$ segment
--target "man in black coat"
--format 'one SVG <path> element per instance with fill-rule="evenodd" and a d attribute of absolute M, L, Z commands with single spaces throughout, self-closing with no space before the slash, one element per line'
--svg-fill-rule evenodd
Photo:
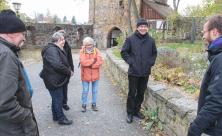
<path fill-rule="evenodd" d="M 0 136 L 39 136 L 38 126 L 35 117 L 33 110 L 31 97 L 32 99 L 33 90 L 29 79 L 25 69 L 22 63 L 18 57 L 18 52 L 25 41 L 26 40 L 25 35 L 26 29 L 25 25 L 16 15 L 12 10 L 8 9 L 9 10 L 2 10 L 0 14 Z"/>
<path fill-rule="evenodd" d="M 205 74 L 201 85 L 199 98 L 198 105 L 198 110 L 196 119 L 192 122 L 188 131 L 188 136 L 201 136 L 202 133 L 205 133 L 209 135 L 216 136 L 221 136 L 222 134 L 222 16 L 214 16 L 210 18 L 209 18 L 203 27 L 203 38 L 207 43 L 208 47 L 207 45 L 208 58 L 210 62 L 210 63 L 207 70 Z"/>
<path fill-rule="evenodd" d="M 71 48 L 68 42 L 67 41 L 66 39 L 65 41 L 64 50 L 66 54 L 68 61 L 72 71 L 73 74 L 74 72 L 74 67 L 72 55 Z M 68 97 L 68 83 L 69 83 L 68 81 L 64 89 L 63 96 L 63 109 L 68 110 L 71 108 L 67 105 Z M 55 29 L 55 31 L 62 33 L 65 38 L 66 36 L 66 32 L 61 28 L 63 27 L 56 26 Z M 71 76 L 73 76 L 72 74 Z"/>
<path fill-rule="evenodd" d="M 122 57 L 129 65 L 128 73 L 129 89 L 127 101 L 127 122 L 130 123 L 133 121 L 133 116 L 135 116 L 141 119 L 144 119 L 144 115 L 140 112 L 142 101 L 143 103 L 144 97 L 144 91 L 146 90 L 149 77 L 151 71 L 151 67 L 155 64 L 155 61 L 157 56 L 157 52 L 155 42 L 153 38 L 148 34 L 148 24 L 146 20 L 142 18 L 137 20 L 137 29 L 131 36 L 126 39 L 121 51 L 121 55 Z"/>

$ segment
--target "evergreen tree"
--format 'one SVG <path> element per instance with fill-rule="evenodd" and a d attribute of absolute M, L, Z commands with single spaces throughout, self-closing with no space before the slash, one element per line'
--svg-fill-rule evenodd
<path fill-rule="evenodd" d="M 72 24 L 76 25 L 77 23 L 75 17 L 76 16 L 73 16 L 71 21 L 72 23 Z"/>
<path fill-rule="evenodd" d="M 67 17 L 65 15 L 63 18 L 63 23 L 66 23 L 67 21 Z"/>
<path fill-rule="evenodd" d="M 56 15 L 54 15 L 53 18 L 53 23 L 56 24 L 61 23 L 61 19 Z"/>

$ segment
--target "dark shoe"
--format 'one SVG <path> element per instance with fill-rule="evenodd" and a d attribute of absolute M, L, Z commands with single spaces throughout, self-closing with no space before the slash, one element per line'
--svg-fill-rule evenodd
<path fill-rule="evenodd" d="M 145 117 L 141 112 L 137 112 L 139 113 L 134 114 L 134 116 L 140 119 L 144 119 Z"/>
<path fill-rule="evenodd" d="M 98 109 L 96 105 L 97 104 L 92 104 L 92 110 L 94 111 L 98 111 Z"/>
<path fill-rule="evenodd" d="M 83 104 L 82 106 L 82 110 L 80 111 L 85 112 L 86 112 L 86 104 Z"/>
<path fill-rule="evenodd" d="M 58 124 L 63 125 L 70 125 L 74 122 L 72 120 L 68 120 L 67 118 L 62 119 L 64 120 L 60 120 L 59 119 Z"/>
<path fill-rule="evenodd" d="M 127 119 L 127 123 L 132 123 L 133 119 L 133 115 L 129 114 L 128 113 L 127 117 L 126 121 Z"/>
<path fill-rule="evenodd" d="M 58 121 L 58 118 L 53 117 L 53 121 Z"/>
<path fill-rule="evenodd" d="M 66 103 L 64 106 L 63 104 L 63 109 L 67 111 L 70 109 L 68 105 Z"/>

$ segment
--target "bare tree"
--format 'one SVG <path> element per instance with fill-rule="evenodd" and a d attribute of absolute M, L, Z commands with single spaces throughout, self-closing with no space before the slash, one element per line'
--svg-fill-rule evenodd
<path fill-rule="evenodd" d="M 132 25 L 131 20 L 131 6 L 132 0 L 128 0 L 128 22 L 127 20 L 128 24 L 128 32 L 129 34 L 132 33 L 133 29 L 132 31 L 132 27 L 131 23 Z"/>
<path fill-rule="evenodd" d="M 133 14 L 135 19 L 137 20 L 139 17 L 139 15 L 137 7 L 135 0 L 128 0 L 128 22 L 127 20 L 128 24 L 128 32 L 129 34 L 132 33 L 133 29 L 132 28 L 131 13 L 132 8 L 133 10 Z"/>
<path fill-rule="evenodd" d="M 174 10 L 176 13 L 178 11 L 178 7 L 179 7 L 180 0 L 173 0 L 173 4 Z"/>
<path fill-rule="evenodd" d="M 139 18 L 139 15 L 137 7 L 135 0 L 132 0 L 132 4 L 134 16 L 136 20 Z"/>

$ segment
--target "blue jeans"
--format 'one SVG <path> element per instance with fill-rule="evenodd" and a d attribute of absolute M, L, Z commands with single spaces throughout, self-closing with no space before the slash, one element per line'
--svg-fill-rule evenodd
<path fill-rule="evenodd" d="M 87 104 L 87 100 L 89 89 L 90 82 L 82 81 L 83 90 L 82 93 L 82 104 Z M 97 98 L 97 92 L 99 80 L 92 82 L 92 104 L 96 104 Z"/>
<path fill-rule="evenodd" d="M 63 87 L 61 87 L 56 89 L 50 90 L 49 90 L 52 100 L 52 106 L 51 106 L 53 118 L 55 120 L 62 120 L 66 117 L 65 116 L 62 109 L 63 103 Z"/>

